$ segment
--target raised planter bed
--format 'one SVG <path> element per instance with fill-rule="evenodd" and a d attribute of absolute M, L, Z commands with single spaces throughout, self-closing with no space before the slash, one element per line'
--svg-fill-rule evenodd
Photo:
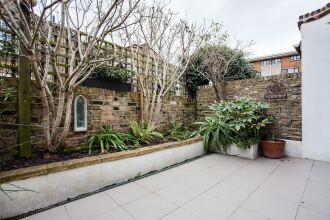
<path fill-rule="evenodd" d="M 238 148 L 236 144 L 231 144 L 228 148 L 227 152 L 226 153 L 218 151 L 218 153 L 222 153 L 234 156 L 237 156 L 250 159 L 256 159 L 258 156 L 258 144 L 253 145 L 248 149 L 243 150 L 243 149 Z"/>
<path fill-rule="evenodd" d="M 185 141 L 168 143 L 121 152 L 60 162 L 10 171 L 0 172 L 0 182 L 3 189 L 14 189 L 10 184 L 34 191 L 36 192 L 19 191 L 21 192 L 10 193 L 12 200 L 8 198 L 5 194 L 0 192 L 0 219 L 20 215 L 37 209 L 46 207 L 86 193 L 92 192 L 114 184 L 124 182 L 137 176 L 146 174 L 184 161 L 204 154 L 203 144 L 200 138 L 194 138 Z"/>
<path fill-rule="evenodd" d="M 90 79 L 85 80 L 82 85 L 87 87 L 100 88 L 113 90 L 118 91 L 124 91 L 128 92 L 131 91 L 131 84 L 118 81 L 114 81 L 103 79 L 104 80 L 90 78 Z"/>

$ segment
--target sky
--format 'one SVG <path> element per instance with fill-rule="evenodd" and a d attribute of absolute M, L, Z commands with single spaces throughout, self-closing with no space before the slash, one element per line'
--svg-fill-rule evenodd
<path fill-rule="evenodd" d="M 294 51 L 293 45 L 299 43 L 301 37 L 297 24 L 299 16 L 320 8 L 327 4 L 330 0 L 278 0 L 274 1 L 268 0 L 204 0 L 200 1 L 196 0 L 172 0 L 171 5 L 172 10 L 180 13 L 180 16 L 186 16 L 192 22 L 204 23 L 204 19 L 208 22 L 215 21 L 223 24 L 224 28 L 228 31 L 232 41 L 237 40 L 242 41 L 247 43 L 252 41 L 255 43 L 250 47 L 251 57 L 254 57 L 290 51 Z"/>

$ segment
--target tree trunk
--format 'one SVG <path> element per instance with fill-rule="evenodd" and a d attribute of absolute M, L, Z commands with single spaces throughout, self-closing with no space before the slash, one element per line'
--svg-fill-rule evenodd
<path fill-rule="evenodd" d="M 139 100 L 140 110 L 140 122 L 141 122 L 145 121 L 144 108 L 144 98 L 143 91 L 141 91 L 139 92 L 139 96 L 140 102 Z"/>
<path fill-rule="evenodd" d="M 59 100 L 58 102 L 56 116 L 52 116 L 56 118 L 55 119 L 53 124 L 51 140 L 52 144 L 56 144 L 56 141 L 58 137 L 59 128 L 62 121 L 64 108 L 65 102 L 65 93 L 63 89 L 60 89 L 58 96 Z"/>
<path fill-rule="evenodd" d="M 73 91 L 69 91 L 68 93 L 66 106 L 65 117 L 64 121 L 63 130 L 59 139 L 58 140 L 54 150 L 56 151 L 60 144 L 64 144 L 64 142 L 69 132 L 71 122 L 71 118 L 73 102 L 74 93 Z"/>
<path fill-rule="evenodd" d="M 43 107 L 42 116 L 42 121 L 43 131 L 45 140 L 45 145 L 48 150 L 50 150 L 52 146 L 51 142 L 50 127 L 50 110 L 48 100 L 45 89 L 43 86 L 41 89 L 40 87 L 39 93 L 42 100 Z"/>
<path fill-rule="evenodd" d="M 225 100 L 226 100 L 226 83 L 224 82 L 222 83 L 215 83 L 214 82 L 213 87 L 215 91 L 216 97 L 216 101 L 219 102 Z"/>

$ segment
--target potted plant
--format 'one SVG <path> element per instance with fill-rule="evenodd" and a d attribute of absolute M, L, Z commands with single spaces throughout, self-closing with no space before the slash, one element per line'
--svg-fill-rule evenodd
<path fill-rule="evenodd" d="M 102 65 L 97 68 L 94 71 L 90 78 L 89 78 L 83 82 L 83 86 L 99 88 L 110 89 L 117 91 L 131 91 L 131 86 L 130 82 L 131 82 L 133 76 L 133 72 L 125 68 L 121 65 L 114 66 L 106 65 Z"/>
<path fill-rule="evenodd" d="M 199 132 L 204 136 L 204 143 L 205 151 L 210 152 L 218 152 L 254 159 L 258 156 L 258 144 L 261 139 L 261 133 L 262 131 L 270 121 L 270 117 L 265 114 L 268 104 L 261 102 L 257 102 L 245 97 L 232 101 L 225 101 L 211 105 L 210 108 L 212 113 L 206 117 L 204 122 L 197 123 L 201 125 Z"/>
<path fill-rule="evenodd" d="M 284 151 L 286 143 L 284 140 L 281 140 L 275 137 L 281 136 L 279 134 L 279 126 L 276 126 L 275 122 L 276 122 L 275 118 L 272 119 L 273 123 L 266 129 L 267 139 L 260 142 L 260 143 L 262 147 L 263 155 L 268 158 L 275 159 L 279 159 L 283 158 L 284 155 Z"/>

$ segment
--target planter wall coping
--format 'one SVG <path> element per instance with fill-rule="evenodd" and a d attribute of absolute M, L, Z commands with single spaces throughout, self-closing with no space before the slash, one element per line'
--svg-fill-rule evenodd
<path fill-rule="evenodd" d="M 200 137 L 190 139 L 176 142 L 170 142 L 162 144 L 145 147 L 140 148 L 133 150 L 119 152 L 102 155 L 81 158 L 58 162 L 24 168 L 13 170 L 8 171 L 0 172 L 0 184 L 3 183 L 25 179 L 38 176 L 45 175 L 51 173 L 83 167 L 96 164 L 119 160 L 142 155 L 148 154 L 159 151 L 163 150 L 182 146 L 187 145 L 201 141 L 203 139 Z"/>

